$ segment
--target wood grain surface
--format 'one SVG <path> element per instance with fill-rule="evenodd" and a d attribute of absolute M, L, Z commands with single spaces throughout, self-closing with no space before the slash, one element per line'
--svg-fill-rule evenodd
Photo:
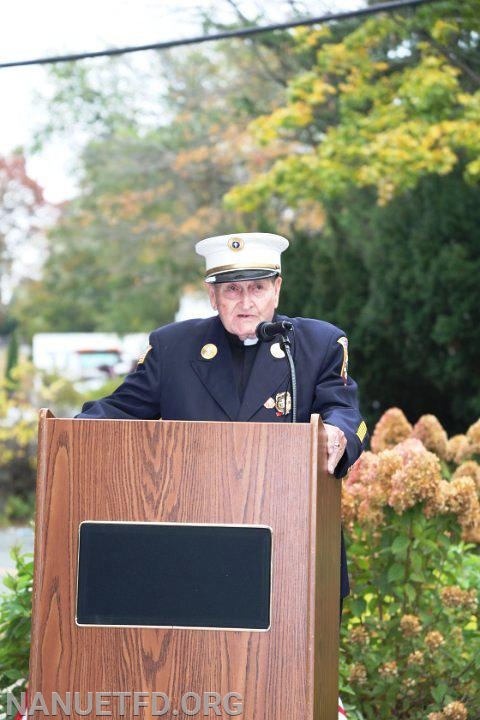
<path fill-rule="evenodd" d="M 30 698 L 40 691 L 49 708 L 53 691 L 63 699 L 67 692 L 80 692 L 81 708 L 87 706 L 88 692 L 164 692 L 172 705 L 163 718 L 187 717 L 180 704 L 184 693 L 238 693 L 242 698 L 242 720 L 334 720 L 337 716 L 338 671 L 339 551 L 339 482 L 326 474 L 323 429 L 317 431 L 318 417 L 309 424 L 225 423 L 56 419 L 42 410 L 39 432 L 40 437 L 35 548 L 34 608 L 30 668 Z M 272 621 L 270 631 L 243 631 L 183 629 L 78 627 L 75 623 L 79 523 L 85 520 L 260 524 L 272 527 Z M 124 716 L 120 711 L 119 698 L 114 696 L 102 710 L 113 717 L 134 718 L 133 698 L 126 698 Z M 154 717 L 151 702 L 135 716 L 146 719 Z M 59 710 L 57 717 L 86 717 L 75 712 L 69 715 Z M 34 718 L 48 717 L 42 710 L 35 710 Z M 220 705 L 221 717 L 231 717 Z M 206 716 L 217 717 L 212 708 Z M 196 717 L 205 717 L 202 708 Z M 98 717 L 94 709 L 88 717 Z"/>

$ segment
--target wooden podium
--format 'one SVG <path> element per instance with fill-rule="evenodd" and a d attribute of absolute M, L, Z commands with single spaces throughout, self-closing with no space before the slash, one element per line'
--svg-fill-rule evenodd
<path fill-rule="evenodd" d="M 194 715 L 195 699 L 191 695 L 186 713 L 181 700 L 185 694 L 217 693 L 222 698 L 233 692 L 241 697 L 241 714 L 218 706 L 222 717 L 238 714 L 244 720 L 333 720 L 337 719 L 340 562 L 340 482 L 326 472 L 325 433 L 317 415 L 307 424 L 55 419 L 47 409 L 40 414 L 33 612 L 29 700 L 40 692 L 49 711 L 53 692 L 65 701 L 66 693 L 79 693 L 81 709 L 85 709 L 87 693 L 104 694 L 99 713 L 94 708 L 87 717 L 184 717 Z M 79 626 L 76 621 L 79 542 L 79 526 L 83 521 L 267 526 L 272 531 L 270 628 L 263 630 L 204 629 L 179 627 L 131 627 Z M 155 713 L 146 694 L 155 692 L 167 695 L 171 709 Z M 86 717 L 75 708 L 65 712 L 60 707 L 57 717 Z M 217 717 L 219 713 L 202 705 L 197 717 Z M 145 701 L 134 713 L 132 696 L 141 691 Z M 36 703 L 35 719 L 49 716 Z M 123 698 L 124 712 L 119 709 L 119 693 L 131 693 Z"/>

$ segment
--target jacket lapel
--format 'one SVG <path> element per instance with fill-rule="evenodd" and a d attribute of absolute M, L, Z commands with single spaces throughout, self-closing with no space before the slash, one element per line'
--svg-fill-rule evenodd
<path fill-rule="evenodd" d="M 253 367 L 245 391 L 244 396 L 237 419 L 241 421 L 248 421 L 264 404 L 269 397 L 274 397 L 277 392 L 286 390 L 289 379 L 289 369 L 287 357 L 278 358 L 273 356 L 271 352 L 272 343 L 261 342 L 259 346 Z M 294 341 L 292 341 L 292 356 L 294 353 Z"/>
<path fill-rule="evenodd" d="M 234 379 L 231 353 L 227 338 L 222 324 L 218 317 L 214 317 L 209 324 L 203 340 L 196 350 L 196 355 L 191 361 L 191 365 L 212 397 L 232 421 L 237 419 L 240 405 Z M 201 351 L 208 343 L 216 346 L 217 354 L 211 359 L 202 358 Z"/>

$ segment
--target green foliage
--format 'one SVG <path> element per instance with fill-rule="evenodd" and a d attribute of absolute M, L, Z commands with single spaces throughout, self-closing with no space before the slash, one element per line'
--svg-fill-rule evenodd
<path fill-rule="evenodd" d="M 11 334 L 16 328 L 18 324 L 18 321 L 10 315 L 6 306 L 0 304 L 0 336 L 7 336 Z"/>
<path fill-rule="evenodd" d="M 31 554 L 22 555 L 18 549 L 13 549 L 12 556 L 15 561 L 15 573 L 5 577 L 3 582 L 8 590 L 0 596 L 0 690 L 0 714 L 4 715 L 6 708 L 4 704 L 6 690 L 15 684 L 15 694 L 19 699 L 21 691 L 25 691 L 28 674 L 28 667 L 30 647 L 31 606 L 32 598 L 33 570 L 33 563 Z"/>
<path fill-rule="evenodd" d="M 38 415 L 39 407 L 49 407 L 58 416 L 69 415 L 80 406 L 83 398 L 67 380 L 36 371 L 30 363 L 20 362 L 11 374 L 11 379 L 0 379 L 0 515 L 17 519 L 31 503 L 31 498 L 35 485 Z"/>
<path fill-rule="evenodd" d="M 10 336 L 7 352 L 7 357 L 5 374 L 7 379 L 11 380 L 12 372 L 18 363 L 18 356 L 19 352 L 17 331 L 13 331 Z"/>
<path fill-rule="evenodd" d="M 409 417 L 417 418 L 428 409 L 438 416 L 449 432 L 460 432 L 480 414 L 480 377 L 476 370 L 480 362 L 480 325 L 473 320 L 478 314 L 479 295 L 477 279 L 480 272 L 478 229 L 480 225 L 480 191 L 464 182 L 459 169 L 445 177 L 431 176 L 422 180 L 415 192 L 408 192 L 383 207 L 376 206 L 371 192 L 356 190 L 340 201 L 330 201 L 325 204 L 326 223 L 321 236 L 303 233 L 296 236 L 284 259 L 285 280 L 282 291 L 281 308 L 288 314 L 323 318 L 343 328 L 348 334 L 350 342 L 350 372 L 360 386 L 362 408 L 371 426 L 391 404 L 403 407 Z"/>
<path fill-rule="evenodd" d="M 393 717 L 411 720 L 424 720 L 428 712 L 441 711 L 449 702 L 461 700 L 469 711 L 468 718 L 479 718 L 477 712 L 480 707 L 480 640 L 477 609 L 478 605 L 448 607 L 442 599 L 441 589 L 460 585 L 463 590 L 474 590 L 476 596 L 480 557 L 472 553 L 473 546 L 462 543 L 450 517 L 426 519 L 418 506 L 399 517 L 390 509 L 384 528 L 368 530 L 354 527 L 348 547 L 353 584 L 352 596 L 346 601 L 343 623 L 342 692 L 362 713 L 364 718 Z"/>
<path fill-rule="evenodd" d="M 35 495 L 33 491 L 25 498 L 19 495 L 10 495 L 5 502 L 4 512 L 5 524 L 8 524 L 28 521 L 33 520 L 35 508 Z M 0 523 L 2 519 L 0 516 Z"/>
<path fill-rule="evenodd" d="M 480 459 L 480 420 L 473 424 L 464 435 L 449 439 L 438 421 L 432 414 L 425 415 L 412 427 L 398 408 L 392 408 L 383 415 L 372 436 L 372 452 L 365 452 L 350 471 L 344 483 L 342 498 L 342 513 L 348 532 L 347 542 L 352 592 L 345 604 L 342 631 L 341 683 L 344 696 L 365 719 L 393 717 L 403 720 L 447 720 L 454 717 L 463 720 L 480 719 L 480 641 L 478 577 L 480 570 L 478 547 L 480 540 L 480 465 L 475 459 Z"/>
<path fill-rule="evenodd" d="M 248 186 L 235 188 L 226 198 L 231 206 L 250 209 L 261 206 L 267 196 L 274 196 L 294 205 L 303 199 L 328 199 L 341 197 L 353 188 L 373 188 L 380 204 L 387 204 L 394 196 L 417 187 L 419 180 L 433 173 L 443 175 L 450 173 L 461 160 L 466 181 L 477 183 L 480 176 L 480 135 L 478 121 L 480 110 L 480 75 L 478 71 L 478 22 L 472 10 L 478 9 L 478 0 L 467 0 L 461 4 L 444 3 L 422 9 L 410 16 L 396 14 L 378 15 L 365 21 L 339 42 L 329 31 L 300 35 L 301 44 L 317 44 L 318 51 L 315 66 L 291 80 L 286 104 L 254 122 L 252 129 L 260 144 L 276 143 L 283 147 L 268 171 L 254 173 Z"/>
<path fill-rule="evenodd" d="M 29 401 L 27 386 L 31 380 L 22 375 L 23 367 L 19 365 L 11 374 L 11 381 L 0 381 L 0 506 L 1 514 L 5 514 L 5 507 L 1 507 L 10 495 L 17 495 L 25 500 L 34 489 L 35 481 L 37 430 L 37 414 Z"/>

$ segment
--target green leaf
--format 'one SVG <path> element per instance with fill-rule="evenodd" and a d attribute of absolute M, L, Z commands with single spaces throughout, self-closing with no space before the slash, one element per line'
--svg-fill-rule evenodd
<path fill-rule="evenodd" d="M 401 555 L 404 557 L 406 556 L 406 552 L 410 543 L 408 536 L 404 535 L 398 535 L 395 539 L 391 547 L 391 551 L 396 555 Z"/>
<path fill-rule="evenodd" d="M 409 576 L 409 580 L 420 583 L 424 583 L 426 580 L 424 573 L 420 572 L 411 572 Z"/>
<path fill-rule="evenodd" d="M 411 584 L 407 583 L 404 586 L 404 590 L 407 597 L 411 604 L 412 603 L 413 603 L 416 597 L 416 595 L 415 590 Z"/>
<path fill-rule="evenodd" d="M 423 555 L 419 552 L 413 552 L 410 557 L 410 559 L 412 567 L 415 571 L 419 571 L 422 569 L 423 563 Z"/>
<path fill-rule="evenodd" d="M 354 616 L 359 617 L 365 612 L 366 608 L 366 604 L 365 600 L 359 598 L 351 601 L 347 601 L 348 605 L 352 612 Z"/>
<path fill-rule="evenodd" d="M 438 704 L 442 704 L 443 699 L 448 691 L 448 686 L 444 683 L 440 683 L 436 685 L 436 686 L 432 688 L 431 693 L 433 697 Z"/>
<path fill-rule="evenodd" d="M 404 566 L 398 563 L 394 563 L 390 568 L 388 572 L 387 579 L 389 583 L 395 582 L 405 577 L 405 570 Z"/>

